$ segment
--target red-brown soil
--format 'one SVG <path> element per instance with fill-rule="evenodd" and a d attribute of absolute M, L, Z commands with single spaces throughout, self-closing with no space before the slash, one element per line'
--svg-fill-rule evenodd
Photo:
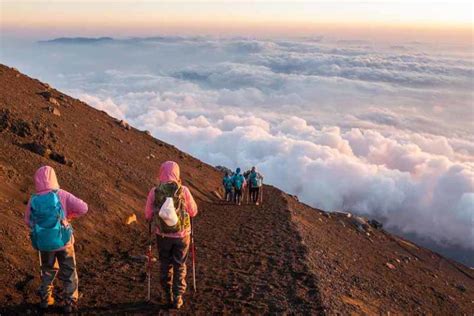
<path fill-rule="evenodd" d="M 263 206 L 224 204 L 218 197 L 222 174 L 214 168 L 134 128 L 127 129 L 106 114 L 5 66 L 0 66 L 0 282 L 0 314 L 36 314 L 38 299 L 35 294 L 39 273 L 37 256 L 30 245 L 27 228 L 22 221 L 25 204 L 34 191 L 32 175 L 39 166 L 49 164 L 56 169 L 61 186 L 89 203 L 89 214 L 74 222 L 81 297 L 78 310 L 85 314 L 156 314 L 160 312 L 157 264 L 152 275 L 152 304 L 146 304 L 145 263 L 134 258 L 145 253 L 147 242 L 147 231 L 143 216 L 144 201 L 147 193 L 154 183 L 155 174 L 161 162 L 171 159 L 180 164 L 184 181 L 198 201 L 200 212 L 195 221 L 195 235 L 197 251 L 197 293 L 192 293 L 191 287 L 186 295 L 183 314 L 307 314 L 412 314 L 469 315 L 474 311 L 474 272 L 466 267 L 379 229 L 367 228 L 366 232 L 359 231 L 348 216 L 321 212 L 300 203 L 294 198 L 271 186 L 265 186 Z M 139 221 L 126 226 L 125 221 L 131 214 L 136 214 Z M 55 107 L 60 112 L 59 116 L 53 113 Z"/>

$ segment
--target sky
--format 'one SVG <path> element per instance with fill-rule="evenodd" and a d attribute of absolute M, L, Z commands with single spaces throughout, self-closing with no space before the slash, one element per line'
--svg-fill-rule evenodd
<path fill-rule="evenodd" d="M 349 211 L 383 221 L 386 228 L 474 266 L 474 136 L 472 6 L 468 3 L 433 3 L 424 1 L 364 2 L 347 1 L 307 3 L 257 1 L 252 3 L 164 2 L 139 1 L 139 5 L 126 1 L 48 1 L 2 1 L 2 24 L 0 62 L 12 66 L 143 130 L 213 165 L 248 168 L 254 165 L 263 173 L 266 182 L 277 186 L 315 207 L 330 211 L 338 210 Z M 77 40 L 41 42 L 53 37 L 114 36 L 107 40 L 83 42 Z"/>
<path fill-rule="evenodd" d="M 341 33 L 354 36 L 364 33 L 373 37 L 412 37 L 413 33 L 420 34 L 435 40 L 441 35 L 447 40 L 457 39 L 468 40 L 472 37 L 472 4 L 468 1 L 447 1 L 443 2 L 423 1 L 279 1 L 153 1 L 109 0 L 96 1 L 84 0 L 47 0 L 1 0 L 2 27 L 4 32 L 28 37 L 41 36 L 58 36 L 65 33 L 79 35 L 98 35 L 147 36 L 154 35 L 157 31 L 162 34 L 253 35 L 308 35 L 321 30 L 336 34 Z"/>

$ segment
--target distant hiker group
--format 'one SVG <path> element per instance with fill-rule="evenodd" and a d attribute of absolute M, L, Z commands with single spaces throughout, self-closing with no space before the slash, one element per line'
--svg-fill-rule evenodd
<path fill-rule="evenodd" d="M 240 206 L 245 196 L 248 204 L 250 202 L 256 205 L 259 205 L 263 199 L 263 175 L 256 170 L 256 167 L 253 167 L 242 175 L 240 167 L 233 173 L 227 171 L 222 181 L 225 193 L 224 198 L 225 201 L 234 203 Z"/>
<path fill-rule="evenodd" d="M 40 307 L 45 309 L 54 304 L 53 283 L 56 276 L 63 282 L 63 289 L 64 312 L 70 313 L 75 310 L 79 295 L 73 231 L 70 221 L 74 218 L 84 215 L 88 210 L 87 204 L 67 191 L 60 189 L 54 169 L 45 165 L 37 170 L 34 177 L 36 193 L 31 196 L 25 212 L 25 221 L 30 229 L 30 236 L 33 248 L 37 250 L 39 257 L 41 285 L 38 292 L 41 300 Z M 145 217 L 149 224 L 148 275 L 148 300 L 150 295 L 152 252 L 151 247 L 154 235 L 157 241 L 160 266 L 160 282 L 164 294 L 162 298 L 166 308 L 174 308 L 179 309 L 183 304 L 183 295 L 187 287 L 185 278 L 187 273 L 186 264 L 190 248 L 192 256 L 194 289 L 196 288 L 194 273 L 194 252 L 192 219 L 198 212 L 196 203 L 188 188 L 181 183 L 179 164 L 172 161 L 166 161 L 160 167 L 157 179 L 158 184 L 149 191 L 145 208 Z"/>

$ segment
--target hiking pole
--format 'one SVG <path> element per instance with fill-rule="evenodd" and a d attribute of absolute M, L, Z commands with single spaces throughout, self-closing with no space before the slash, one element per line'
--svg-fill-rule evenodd
<path fill-rule="evenodd" d="M 42 278 L 43 273 L 42 272 L 42 264 L 41 253 L 38 249 L 38 254 L 40 269 L 40 277 Z"/>
<path fill-rule="evenodd" d="M 263 183 L 262 186 L 260 188 L 260 193 L 259 191 L 260 195 L 260 204 L 263 205 Z"/>
<path fill-rule="evenodd" d="M 147 300 L 149 303 L 151 299 L 151 275 L 152 255 L 152 248 L 151 229 L 151 222 L 149 222 L 149 243 L 147 252 L 146 256 L 147 256 Z"/>
<path fill-rule="evenodd" d="M 192 265 L 193 287 L 195 294 L 197 290 L 196 285 L 196 280 L 195 261 L 195 253 L 194 234 L 194 229 L 193 220 L 191 217 L 191 247 Z"/>

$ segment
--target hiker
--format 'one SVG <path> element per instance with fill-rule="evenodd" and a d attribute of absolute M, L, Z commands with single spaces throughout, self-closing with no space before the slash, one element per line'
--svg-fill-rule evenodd
<path fill-rule="evenodd" d="M 258 172 L 257 171 L 255 167 L 252 167 L 252 168 L 248 176 L 249 187 L 249 191 L 251 202 L 255 203 L 255 205 L 259 205 L 259 196 L 261 188 L 263 184 L 263 176 Z"/>
<path fill-rule="evenodd" d="M 53 289 L 53 282 L 56 276 L 63 282 L 64 313 L 71 313 L 76 308 L 78 297 L 78 281 L 74 245 L 74 238 L 69 220 L 86 214 L 89 206 L 83 201 L 67 191 L 60 189 L 54 169 L 49 166 L 43 166 L 36 171 L 34 178 L 36 193 L 32 195 L 28 203 L 25 214 L 25 222 L 30 228 L 30 236 L 34 248 L 39 251 L 41 276 L 41 284 L 38 291 L 41 300 L 40 307 L 45 309 L 54 304 Z"/>
<path fill-rule="evenodd" d="M 234 191 L 234 201 L 237 205 L 241 205 L 242 197 L 242 192 L 244 188 L 245 190 L 246 182 L 244 176 L 240 173 L 242 169 L 238 168 L 237 168 L 235 173 L 232 178 L 232 180 Z"/>
<path fill-rule="evenodd" d="M 167 307 L 181 308 L 183 304 L 183 295 L 186 289 L 186 261 L 190 245 L 190 240 L 191 224 L 190 217 L 195 217 L 198 211 L 196 204 L 188 188 L 181 184 L 180 173 L 180 169 L 177 163 L 172 161 L 166 161 L 161 165 L 158 176 L 158 185 L 150 190 L 147 199 L 145 211 L 145 218 L 152 223 L 152 230 L 157 235 L 157 239 L 160 267 L 160 280 L 164 295 L 163 302 Z M 174 221 L 170 222 L 170 218 L 162 217 L 166 210 L 170 208 L 174 209 Z"/>
<path fill-rule="evenodd" d="M 233 183 L 232 178 L 229 173 L 227 171 L 223 179 L 223 184 L 225 191 L 224 199 L 228 202 L 231 202 L 233 197 Z"/>

